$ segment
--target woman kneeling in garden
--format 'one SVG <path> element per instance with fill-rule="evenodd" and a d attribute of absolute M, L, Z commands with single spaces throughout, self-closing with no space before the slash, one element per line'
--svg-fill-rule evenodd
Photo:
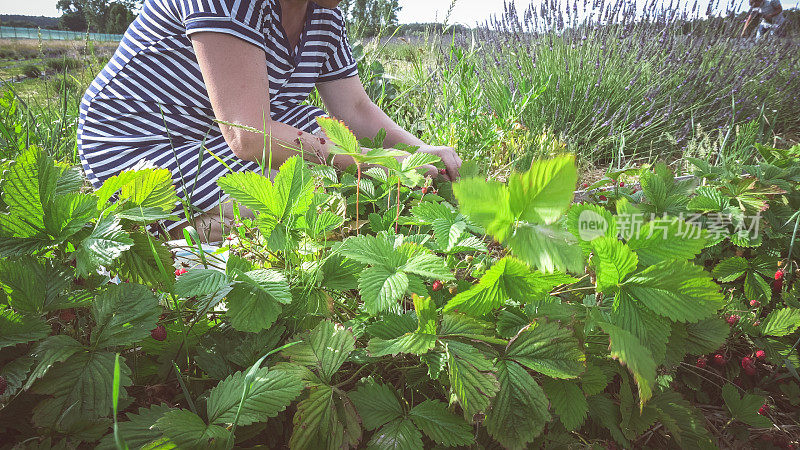
<path fill-rule="evenodd" d="M 209 241 L 220 240 L 223 221 L 232 217 L 228 203 L 220 206 L 225 197 L 215 181 L 230 171 L 257 171 L 261 161 L 265 166 L 271 157 L 272 170 L 302 149 L 303 158 L 315 163 L 330 162 L 330 143 L 325 139 L 315 119 L 325 112 L 303 103 L 316 86 L 329 113 L 347 124 L 358 137 L 374 137 L 381 128 L 387 131 L 385 146 L 407 144 L 441 157 L 447 169 L 447 177 L 456 178 L 461 161 L 452 148 L 429 146 L 396 124 L 369 99 L 359 79 L 356 64 L 349 45 L 341 12 L 336 7 L 341 0 L 144 0 L 142 11 L 126 32 L 115 55 L 90 86 L 82 100 L 78 133 L 79 154 L 86 176 L 96 189 L 108 178 L 145 161 L 170 170 L 179 196 L 199 210 L 195 225 L 210 230 Z M 173 235 L 189 223 L 182 209 L 177 208 L 178 221 L 165 222 L 166 229 Z M 352 157 L 338 156 L 331 162 L 341 170 L 353 163 Z M 267 134 L 219 124 L 215 120 L 262 130 Z"/>

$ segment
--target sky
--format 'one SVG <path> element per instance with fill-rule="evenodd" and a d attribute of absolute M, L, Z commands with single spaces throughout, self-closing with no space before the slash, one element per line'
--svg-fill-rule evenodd
<path fill-rule="evenodd" d="M 452 0 L 400 0 L 401 10 L 399 17 L 401 23 L 442 21 L 446 15 Z M 471 26 L 476 24 L 485 22 L 491 14 L 497 14 L 503 12 L 503 0 L 457 0 L 456 5 L 450 18 L 450 23 L 460 23 Z M 41 15 L 53 17 L 57 17 L 61 15 L 55 7 L 56 0 L 30 0 L 14 2 L 14 6 L 9 6 L 11 0 L 4 0 L 5 5 L 0 8 L 0 13 L 8 14 Z M 784 8 L 796 7 L 800 0 L 783 0 Z M 520 11 L 529 4 L 532 0 L 514 0 Z M 703 10 L 710 0 L 698 0 Z M 538 4 L 542 0 L 534 0 Z M 645 0 L 636 0 L 640 2 Z"/>

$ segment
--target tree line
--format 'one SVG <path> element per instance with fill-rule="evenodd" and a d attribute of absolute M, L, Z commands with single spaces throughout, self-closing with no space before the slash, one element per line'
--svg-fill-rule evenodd
<path fill-rule="evenodd" d="M 110 33 L 123 33 L 135 17 L 135 12 L 141 4 L 142 0 L 57 0 L 57 7 L 62 13 L 60 20 L 60 28 L 75 31 L 86 31 Z M 398 24 L 399 0 L 343 0 L 339 7 L 356 34 L 370 36 Z"/>
<path fill-rule="evenodd" d="M 86 31 L 117 34 L 123 34 L 135 17 L 134 12 L 141 3 L 141 0 L 58 0 L 56 6 L 62 13 L 60 20 L 61 28 L 72 31 Z"/>
<path fill-rule="evenodd" d="M 56 7 L 62 14 L 59 19 L 40 17 L 3 15 L 2 24 L 8 26 L 35 27 L 85 32 L 86 31 L 117 34 L 123 33 L 134 19 L 143 0 L 57 0 Z M 349 26 L 352 35 L 356 37 L 373 36 L 381 32 L 385 35 L 394 33 L 399 25 L 398 14 L 401 9 L 398 0 L 343 0 L 339 6 Z M 441 24 L 408 24 L 401 27 L 400 32 L 404 34 L 427 30 L 440 31 Z M 43 23 L 44 18 L 49 22 Z"/>

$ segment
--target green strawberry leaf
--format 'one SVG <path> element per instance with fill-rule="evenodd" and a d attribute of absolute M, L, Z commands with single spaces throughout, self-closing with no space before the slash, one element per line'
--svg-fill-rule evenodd
<path fill-rule="evenodd" d="M 68 296 L 63 293 L 70 284 L 71 278 L 67 269 L 62 266 L 56 266 L 53 260 L 41 262 L 30 256 L 25 256 L 18 258 L 0 260 L 0 281 L 6 290 L 8 303 L 17 313 L 34 316 L 61 309 L 67 308 L 72 306 Z"/>
<path fill-rule="evenodd" d="M 333 118 L 323 117 L 318 117 L 317 122 L 330 140 L 346 153 L 361 153 L 361 147 L 357 139 L 344 123 Z"/>
<path fill-rule="evenodd" d="M 106 416 L 111 413 L 112 401 L 112 380 L 116 355 L 110 352 L 95 352 L 79 351 L 47 370 L 43 377 L 33 384 L 32 389 L 35 393 L 52 396 L 37 405 L 41 412 L 36 420 L 39 425 L 53 425 L 61 417 L 63 426 L 67 427 L 78 422 Z M 119 386 L 124 387 L 132 385 L 131 370 L 121 361 Z M 126 390 L 120 389 L 123 396 Z"/>
<path fill-rule="evenodd" d="M 155 426 L 156 422 L 167 413 L 173 409 L 163 403 L 162 404 L 139 408 L 137 413 L 130 412 L 126 414 L 128 420 L 119 422 L 118 426 L 119 434 L 127 445 L 132 448 L 147 447 L 147 444 L 152 443 L 163 436 L 159 428 Z M 103 437 L 97 448 L 99 450 L 117 450 L 113 432 Z"/>
<path fill-rule="evenodd" d="M 80 276 L 85 276 L 95 271 L 101 266 L 111 266 L 120 256 L 123 252 L 131 248 L 134 242 L 122 228 L 118 219 L 111 214 L 98 221 L 90 235 L 81 241 L 74 254 L 77 262 L 76 273 Z"/>
<path fill-rule="evenodd" d="M 629 238 L 627 244 L 638 256 L 640 261 L 646 265 L 653 265 L 661 262 L 673 260 L 687 260 L 694 259 L 705 247 L 708 240 L 706 237 L 707 233 L 700 229 L 696 225 L 688 223 L 676 218 L 654 219 L 639 228 L 638 232 Z"/>
<path fill-rule="evenodd" d="M 437 400 L 429 399 L 412 408 L 409 415 L 414 424 L 436 443 L 451 447 L 471 445 L 474 441 L 471 427 L 461 418 L 448 411 L 446 404 Z"/>
<path fill-rule="evenodd" d="M 726 406 L 731 414 L 732 418 L 743 422 L 753 427 L 760 428 L 770 428 L 773 424 L 768 418 L 757 413 L 765 401 L 763 397 L 746 393 L 740 398 L 737 388 L 728 382 L 722 389 L 722 395 Z"/>
<path fill-rule="evenodd" d="M 640 410 L 644 407 L 644 403 L 652 396 L 652 389 L 655 384 L 656 372 L 656 364 L 651 353 L 634 335 L 627 331 L 613 325 L 606 323 L 600 323 L 601 326 L 605 332 L 609 334 L 610 342 L 611 357 L 617 360 L 623 365 L 627 366 L 637 384 L 640 403 Z"/>
<path fill-rule="evenodd" d="M 366 269 L 362 272 L 359 278 L 359 288 L 363 298 L 366 311 L 371 314 L 377 314 L 388 310 L 393 306 L 405 295 L 406 291 L 409 287 L 409 278 L 403 271 L 392 271 L 380 266 L 375 266 Z"/>
<path fill-rule="evenodd" d="M 30 316 L 26 317 L 0 305 L 0 349 L 10 346 L 42 339 L 48 336 L 52 329 L 40 318 Z"/>
<path fill-rule="evenodd" d="M 176 296 L 186 298 L 213 294 L 229 286 L 228 276 L 224 273 L 213 269 L 208 269 L 196 268 L 188 271 L 177 278 L 174 287 L 174 292 Z"/>
<path fill-rule="evenodd" d="M 584 370 L 586 357 L 580 349 L 579 343 L 570 330 L 559 327 L 556 323 L 538 322 L 524 329 L 511 340 L 506 351 L 506 357 L 515 361 L 530 369 L 554 378 L 577 378 Z"/>
<path fill-rule="evenodd" d="M 593 261 L 596 267 L 596 273 L 597 277 L 596 284 L 598 292 L 614 292 L 628 275 L 637 269 L 638 262 L 638 258 L 628 246 L 621 242 L 615 237 L 598 237 L 590 243 L 595 255 Z"/>
<path fill-rule="evenodd" d="M 217 184 L 221 187 L 224 192 L 232 197 L 239 203 L 255 212 L 263 214 L 279 215 L 279 208 L 277 205 L 277 195 L 273 186 L 269 179 L 256 172 L 248 171 L 243 172 L 233 172 L 217 180 Z"/>
<path fill-rule="evenodd" d="M 493 370 L 494 366 L 486 356 L 473 346 L 455 341 L 448 341 L 446 345 L 448 360 L 448 371 L 452 389 L 463 409 L 466 417 L 470 418 L 475 414 L 486 410 L 490 403 L 491 399 L 499 389 L 499 384 Z"/>
<path fill-rule="evenodd" d="M 230 431 L 218 425 L 208 425 L 198 416 L 190 411 L 179 409 L 175 409 L 165 413 L 161 418 L 156 421 L 155 427 L 161 430 L 164 436 L 177 448 L 197 449 L 216 448 L 223 448 L 228 439 Z"/>
<path fill-rule="evenodd" d="M 290 373 L 280 370 L 270 370 L 265 367 L 257 370 L 251 382 L 249 391 L 243 402 L 241 412 L 238 416 L 238 425 L 243 426 L 266 421 L 285 409 L 299 395 L 303 389 L 302 381 Z M 237 411 L 242 398 L 242 392 L 245 380 L 245 373 L 240 371 L 229 376 L 210 391 L 207 403 L 207 414 L 211 423 L 222 425 L 232 424 L 237 416 Z"/>
<path fill-rule="evenodd" d="M 713 275 L 718 281 L 727 283 L 735 281 L 745 275 L 749 267 L 748 261 L 742 257 L 730 257 L 719 262 L 712 272 Z"/>
<path fill-rule="evenodd" d="M 351 331 L 329 321 L 322 321 L 298 344 L 283 350 L 283 354 L 289 357 L 292 362 L 314 369 L 326 383 L 330 382 L 333 376 L 347 359 L 355 347 L 355 339 Z"/>
<path fill-rule="evenodd" d="M 552 379 L 545 379 L 543 382 L 543 387 L 546 394 L 565 428 L 570 431 L 576 430 L 585 422 L 588 412 L 588 404 L 585 396 L 582 390 L 575 382 L 571 381 Z"/>
<path fill-rule="evenodd" d="M 110 285 L 98 296 L 92 304 L 92 314 L 96 324 L 92 331 L 90 343 L 97 348 L 131 345 L 149 336 L 152 329 L 156 327 L 159 315 L 161 311 L 157 298 L 147 286 L 124 283 L 119 285 Z"/>
<path fill-rule="evenodd" d="M 794 308 L 784 308 L 774 310 L 767 316 L 761 328 L 762 335 L 767 336 L 786 336 L 793 333 L 800 327 L 800 309 Z"/>
<path fill-rule="evenodd" d="M 374 430 L 382 426 L 403 416 L 404 412 L 398 400 L 394 389 L 386 385 L 377 383 L 370 379 L 366 383 L 360 386 L 355 390 L 349 393 L 350 398 L 355 405 L 362 419 L 365 430 Z"/>
<path fill-rule="evenodd" d="M 481 316 L 492 310 L 505 306 L 508 300 L 513 300 L 519 303 L 526 303 L 531 299 L 548 292 L 558 285 L 571 283 L 574 279 L 559 274 L 549 275 L 533 272 L 522 262 L 510 257 L 506 257 L 494 264 L 484 275 L 478 284 L 465 291 L 459 293 L 446 304 L 444 310 L 449 311 L 457 310 L 461 312 L 476 316 Z"/>
<path fill-rule="evenodd" d="M 687 261 L 674 260 L 656 264 L 628 278 L 620 287 L 620 295 L 626 295 L 641 303 L 654 312 L 675 321 L 686 322 L 695 322 L 713 316 L 724 304 L 724 297 L 719 292 L 719 287 L 703 269 Z"/>
<path fill-rule="evenodd" d="M 423 448 L 422 435 L 409 418 L 405 417 L 396 419 L 384 426 L 374 433 L 368 445 L 368 449 L 403 450 L 414 450 Z"/>
<path fill-rule="evenodd" d="M 311 385 L 309 389 L 308 397 L 298 403 L 296 412 L 293 421 L 294 428 L 288 446 L 293 449 L 345 448 L 353 447 L 359 442 L 362 433 L 358 415 L 354 406 L 346 394 L 336 388 L 326 385 Z"/>
<path fill-rule="evenodd" d="M 546 273 L 551 273 L 555 271 L 564 272 L 582 273 L 584 268 L 583 252 L 577 243 L 577 239 L 569 232 L 560 228 L 556 225 L 542 225 L 520 224 L 507 240 L 510 248 L 520 259 Z"/>
<path fill-rule="evenodd" d="M 515 218 L 511 211 L 509 189 L 504 185 L 498 182 L 474 178 L 461 180 L 453 185 L 454 194 L 458 201 L 461 212 L 467 216 L 476 224 L 484 228 L 487 233 L 495 237 L 498 241 L 503 242 L 510 235 Z"/>
<path fill-rule="evenodd" d="M 616 220 L 612 213 L 602 206 L 585 203 L 572 206 L 568 211 L 566 223 L 567 228 L 577 239 L 583 250 L 586 255 L 592 251 L 591 242 L 601 236 L 617 239 L 617 227 Z"/>
<path fill-rule="evenodd" d="M 550 421 L 551 417 L 548 411 L 548 402 L 540 386 L 524 368 L 515 362 L 501 359 L 497 364 L 497 374 L 499 381 L 499 391 L 492 402 L 492 407 L 487 413 L 485 423 L 488 433 L 505 447 L 518 449 L 527 448 L 527 444 L 534 441 L 542 432 L 546 424 Z"/>
<path fill-rule="evenodd" d="M 420 297 L 415 295 L 413 299 L 418 326 L 416 330 L 407 332 L 399 336 L 388 339 L 377 337 L 370 340 L 368 347 L 371 354 L 377 357 L 391 354 L 408 353 L 422 355 L 433 349 L 437 341 L 437 321 L 438 317 L 434 303 L 429 297 Z"/>
<path fill-rule="evenodd" d="M 527 173 L 513 173 L 508 182 L 510 208 L 513 216 L 520 220 L 536 224 L 551 224 L 558 220 L 568 209 L 574 196 L 574 189 L 577 182 L 577 172 L 574 155 L 567 155 L 546 160 L 534 161 Z"/>

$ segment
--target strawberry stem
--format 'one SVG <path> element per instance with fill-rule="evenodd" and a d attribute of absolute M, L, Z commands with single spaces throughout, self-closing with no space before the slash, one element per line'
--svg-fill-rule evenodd
<path fill-rule="evenodd" d="M 400 214 L 400 191 L 401 185 L 399 176 L 398 175 L 397 188 L 397 212 L 395 222 L 395 232 L 397 235 L 398 231 L 398 225 Z"/>
<path fill-rule="evenodd" d="M 360 198 L 361 170 L 361 164 L 357 162 L 356 164 L 357 168 L 357 181 L 356 204 L 356 231 L 358 237 L 360 234 L 359 218 Z"/>

